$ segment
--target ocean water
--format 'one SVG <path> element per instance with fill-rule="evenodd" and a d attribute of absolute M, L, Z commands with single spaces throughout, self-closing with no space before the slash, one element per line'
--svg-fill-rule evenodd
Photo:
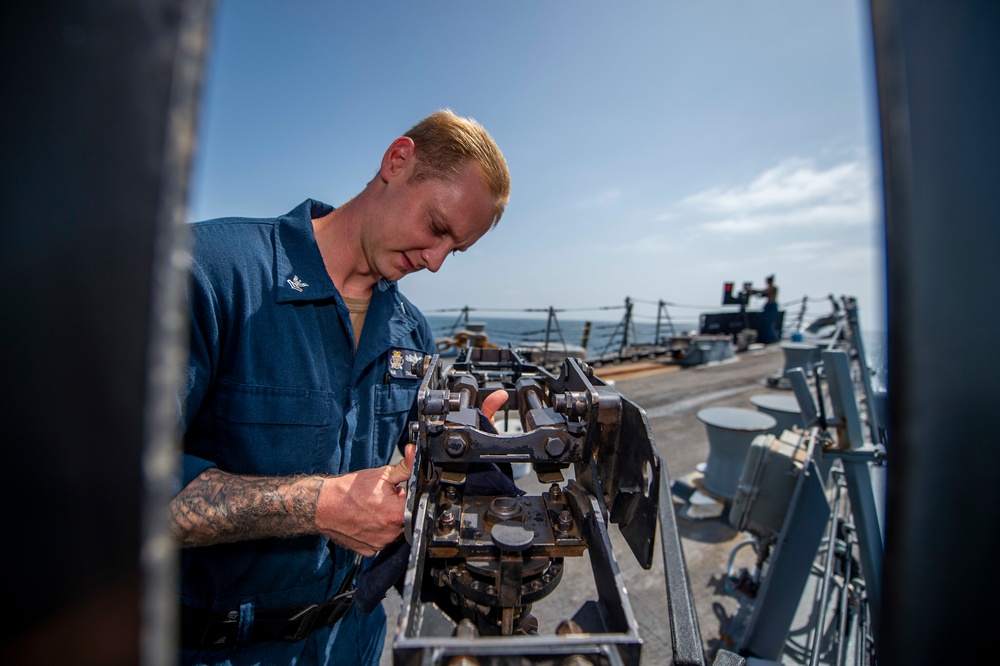
<path fill-rule="evenodd" d="M 436 338 L 451 337 L 455 332 L 476 324 L 483 325 L 491 343 L 505 347 L 511 344 L 515 346 L 533 343 L 544 344 L 547 336 L 550 343 L 561 343 L 584 347 L 590 355 L 613 352 L 620 348 L 625 328 L 624 321 L 590 320 L 558 317 L 551 321 L 544 313 L 539 317 L 478 317 L 471 313 L 467 324 L 461 315 L 427 314 Z M 655 319 L 650 321 L 632 321 L 628 329 L 628 343 L 633 344 L 654 344 L 657 338 L 657 324 Z M 659 337 L 680 335 L 698 328 L 697 322 L 669 322 L 662 318 L 659 324 Z"/>
<path fill-rule="evenodd" d="M 625 328 L 624 316 L 620 320 L 565 318 L 558 316 L 550 319 L 545 312 L 523 316 L 480 316 L 470 311 L 467 322 L 464 313 L 432 313 L 425 314 L 437 339 L 452 337 L 456 332 L 477 324 L 483 326 L 490 342 L 504 347 L 531 344 L 544 344 L 546 338 L 553 344 L 561 343 L 584 347 L 589 357 L 616 352 L 621 347 Z M 697 331 L 699 326 L 698 320 L 687 320 L 634 316 L 628 327 L 628 344 L 655 344 L 658 337 L 678 336 Z M 887 342 L 885 332 L 863 331 L 866 360 L 874 375 L 873 385 L 877 388 L 888 387 Z M 789 325 L 786 319 L 785 339 L 789 336 Z"/>

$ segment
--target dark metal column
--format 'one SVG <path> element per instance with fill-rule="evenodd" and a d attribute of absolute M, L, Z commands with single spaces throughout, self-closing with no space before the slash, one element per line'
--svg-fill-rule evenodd
<path fill-rule="evenodd" d="M 997 555 L 1000 550 L 1000 453 L 995 415 L 998 391 L 996 339 L 1000 317 L 993 295 L 1000 281 L 1000 133 L 997 120 L 1000 101 L 1000 4 L 991 0 L 872 0 L 885 187 L 889 344 L 889 452 L 884 595 L 884 641 L 877 647 L 884 664 L 973 663 L 976 657 L 992 654 L 998 615 L 994 589 Z"/>
<path fill-rule="evenodd" d="M 2 427 L 5 560 L 4 597 L 7 605 L 0 643 L 0 663 L 166 664 L 175 661 L 173 605 L 176 579 L 173 548 L 166 524 L 166 506 L 176 445 L 174 388 L 185 351 L 180 301 L 183 272 L 175 252 L 184 245 L 182 220 L 211 0 L 65 1 L 7 2 L 0 18 L 3 104 L 0 259 L 4 287 L 0 293 L 0 366 L 4 375 L 0 415 Z"/>

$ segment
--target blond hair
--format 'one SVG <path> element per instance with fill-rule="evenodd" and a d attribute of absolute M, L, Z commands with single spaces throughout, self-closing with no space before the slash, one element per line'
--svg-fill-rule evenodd
<path fill-rule="evenodd" d="M 448 180 L 457 175 L 469 159 L 475 160 L 481 168 L 486 185 L 495 203 L 494 227 L 499 222 L 510 196 L 510 178 L 507 163 L 501 151 L 487 131 L 474 119 L 458 116 L 448 108 L 431 114 L 412 127 L 405 135 L 414 141 L 416 161 L 410 180 L 415 182 L 434 178 Z"/>

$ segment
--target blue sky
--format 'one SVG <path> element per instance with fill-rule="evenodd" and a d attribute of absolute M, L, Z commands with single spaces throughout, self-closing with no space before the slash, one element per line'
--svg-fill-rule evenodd
<path fill-rule="evenodd" d="M 422 117 L 444 106 L 479 120 L 495 137 L 512 172 L 512 198 L 500 225 L 465 254 L 448 259 L 441 271 L 404 277 L 400 288 L 426 312 L 467 306 L 484 309 L 565 308 L 577 319 L 591 317 L 585 310 L 636 299 L 638 316 L 655 316 L 655 301 L 665 300 L 674 319 L 691 320 L 701 311 L 720 309 L 723 281 L 760 285 L 774 272 L 783 304 L 841 294 L 858 297 L 865 330 L 884 329 L 883 221 L 876 102 L 867 3 L 847 0 L 672 0 L 622 2 L 543 0 L 346 3 L 325 1 L 223 0 L 218 3 L 203 98 L 188 218 L 282 215 L 308 197 L 339 205 L 358 193 L 374 174 L 385 147 Z M 611 311 L 591 316 L 614 320 L 621 314 Z"/>

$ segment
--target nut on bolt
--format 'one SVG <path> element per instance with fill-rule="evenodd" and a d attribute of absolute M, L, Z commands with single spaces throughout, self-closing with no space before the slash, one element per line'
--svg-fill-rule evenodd
<path fill-rule="evenodd" d="M 448 455 L 456 458 L 462 456 L 465 452 L 467 447 L 467 443 L 461 435 L 457 433 L 453 433 L 448 435 L 445 446 L 445 450 Z"/>
<path fill-rule="evenodd" d="M 456 519 L 454 513 L 451 509 L 443 511 L 438 520 L 438 529 L 441 534 L 448 534 L 454 531 Z"/>
<path fill-rule="evenodd" d="M 547 454 L 552 457 L 558 457 L 565 452 L 566 446 L 564 442 L 557 437 L 549 437 L 546 441 L 544 447 Z"/>

